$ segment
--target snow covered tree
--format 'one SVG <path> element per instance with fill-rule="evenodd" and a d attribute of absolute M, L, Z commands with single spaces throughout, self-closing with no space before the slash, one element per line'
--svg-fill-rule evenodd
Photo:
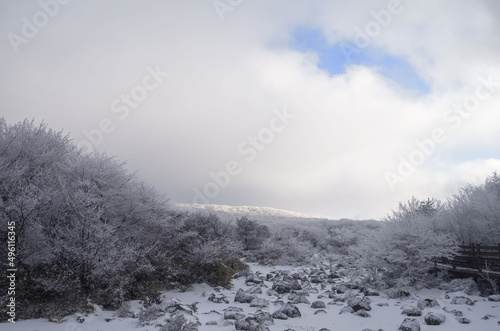
<path fill-rule="evenodd" d="M 448 231 L 454 235 L 461 244 L 474 244 L 495 245 L 500 242 L 500 177 L 495 173 L 487 178 L 484 184 L 480 185 L 468 185 L 461 189 L 448 200 L 443 218 Z"/>
<path fill-rule="evenodd" d="M 242 244 L 244 251 L 252 250 L 256 250 L 260 248 L 265 238 L 269 236 L 269 229 L 264 225 L 259 224 L 255 221 L 250 220 L 244 216 L 236 220 L 236 237 Z"/>
<path fill-rule="evenodd" d="M 439 230 L 435 224 L 439 223 L 438 204 L 432 200 L 422 201 L 413 198 L 406 203 L 401 203 L 398 209 L 394 211 L 386 219 L 380 231 L 374 232 L 364 237 L 353 251 L 358 255 L 361 265 L 371 269 L 376 272 L 382 272 L 385 278 L 389 283 L 401 286 L 416 286 L 423 279 L 429 268 L 434 257 L 451 257 L 457 248 L 452 236 Z"/>

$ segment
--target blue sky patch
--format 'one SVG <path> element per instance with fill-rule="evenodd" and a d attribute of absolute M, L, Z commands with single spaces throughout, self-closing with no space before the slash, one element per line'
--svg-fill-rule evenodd
<path fill-rule="evenodd" d="M 383 50 L 371 47 L 359 48 L 351 41 L 346 41 L 329 46 L 322 31 L 318 29 L 304 28 L 298 28 L 294 31 L 290 45 L 291 48 L 300 52 L 313 52 L 317 54 L 319 59 L 318 67 L 332 75 L 342 74 L 346 72 L 346 67 L 350 65 L 362 65 L 376 69 L 380 74 L 393 81 L 402 87 L 408 90 L 415 90 L 422 94 L 426 94 L 430 92 L 430 87 L 418 74 L 408 61 L 403 57 L 390 55 Z"/>

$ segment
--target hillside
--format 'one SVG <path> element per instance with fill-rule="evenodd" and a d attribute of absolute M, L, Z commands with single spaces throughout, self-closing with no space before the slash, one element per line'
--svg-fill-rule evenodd
<path fill-rule="evenodd" d="M 245 216 L 250 219 L 262 222 L 268 222 L 285 221 L 289 222 L 315 220 L 326 220 L 324 219 L 301 213 L 290 211 L 267 207 L 245 206 L 233 206 L 209 204 L 175 204 L 171 206 L 180 212 L 199 213 L 213 213 L 219 216 L 223 220 L 232 220 Z"/>

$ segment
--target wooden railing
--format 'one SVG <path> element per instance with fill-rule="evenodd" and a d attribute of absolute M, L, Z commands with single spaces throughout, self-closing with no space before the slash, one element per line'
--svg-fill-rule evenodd
<path fill-rule="evenodd" d="M 464 268 L 473 269 L 479 272 L 485 272 L 500 273 L 500 244 L 495 246 L 484 246 L 471 244 L 473 245 L 462 245 L 456 255 L 451 259 L 435 259 L 435 265 L 440 264 L 450 266 L 453 270 L 457 270 L 459 268 Z"/>

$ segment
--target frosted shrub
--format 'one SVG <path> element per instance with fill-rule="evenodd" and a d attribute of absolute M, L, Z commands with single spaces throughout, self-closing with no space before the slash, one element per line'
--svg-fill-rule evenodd
<path fill-rule="evenodd" d="M 162 309 L 157 305 L 153 305 L 141 311 L 138 316 L 139 322 L 142 324 L 148 324 L 146 323 L 154 320 L 164 315 L 164 313 Z"/>
<path fill-rule="evenodd" d="M 169 321 L 159 330 L 162 331 L 197 331 L 198 329 L 195 323 L 191 322 L 188 322 L 184 316 L 179 314 L 174 316 L 173 316 L 170 321 Z"/>
<path fill-rule="evenodd" d="M 131 307 L 131 303 L 128 301 L 122 303 L 116 312 L 116 316 L 120 318 L 125 318 L 130 317 L 132 316 Z"/>

